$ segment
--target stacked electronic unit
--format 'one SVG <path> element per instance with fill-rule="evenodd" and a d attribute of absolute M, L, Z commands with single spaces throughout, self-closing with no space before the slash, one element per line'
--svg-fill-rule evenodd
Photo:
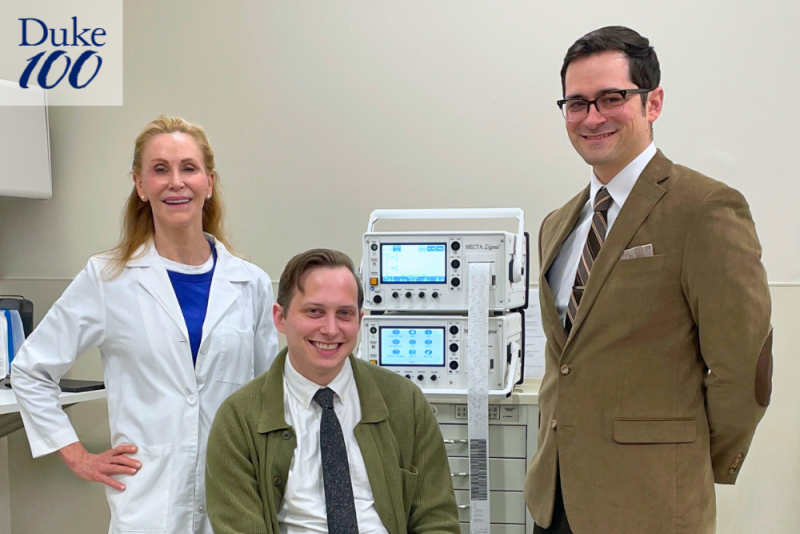
<path fill-rule="evenodd" d="M 458 508 L 469 509 L 471 532 L 489 532 L 490 514 L 488 475 L 489 399 L 510 397 L 514 385 L 522 383 L 524 368 L 524 310 L 527 306 L 528 284 L 528 245 L 522 209 L 377 210 L 372 213 L 363 241 L 361 273 L 367 311 L 362 324 L 361 358 L 392 371 L 417 384 L 430 402 L 461 402 L 467 404 L 468 438 L 461 441 L 469 448 L 469 473 L 455 473 L 468 476 L 470 481 L 470 500 Z M 373 227 L 378 220 L 395 219 L 429 220 L 434 219 L 500 219 L 517 218 L 519 232 L 491 231 L 430 231 L 376 232 Z"/>
<path fill-rule="evenodd" d="M 470 299 L 469 267 L 471 263 L 486 264 L 490 273 L 487 308 L 489 314 L 488 349 L 490 395 L 509 395 L 514 384 L 521 383 L 523 368 L 523 317 L 528 291 L 527 238 L 524 232 L 524 215 L 520 209 L 454 209 L 450 210 L 375 210 L 362 241 L 363 250 L 361 270 L 367 314 L 363 319 L 361 354 L 363 358 L 413 380 L 432 401 L 440 396 L 467 395 L 467 328 Z M 375 232 L 374 225 L 377 220 L 398 219 L 498 219 L 510 217 L 518 218 L 520 232 L 516 234 L 502 231 L 457 231 Z"/>

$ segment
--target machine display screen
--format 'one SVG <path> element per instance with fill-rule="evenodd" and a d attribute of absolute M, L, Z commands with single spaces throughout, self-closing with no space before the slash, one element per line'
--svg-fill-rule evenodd
<path fill-rule="evenodd" d="M 446 283 L 446 270 L 447 255 L 445 243 L 410 243 L 398 244 L 381 244 L 381 283 L 411 283 L 415 284 L 436 283 Z"/>
<path fill-rule="evenodd" d="M 380 327 L 380 366 L 445 366 L 445 327 Z"/>

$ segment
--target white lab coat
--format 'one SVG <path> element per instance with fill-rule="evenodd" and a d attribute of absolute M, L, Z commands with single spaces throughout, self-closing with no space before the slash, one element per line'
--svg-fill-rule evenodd
<path fill-rule="evenodd" d="M 278 342 L 271 314 L 273 295 L 270 279 L 263 270 L 230 254 L 221 243 L 206 235 L 215 243 L 218 257 L 212 283 L 199 353 L 194 369 L 189 339 L 181 309 L 165 268 L 154 246 L 148 246 L 141 258 L 130 260 L 120 276 L 111 280 L 102 272 L 108 263 L 108 256 L 93 256 L 21 348 L 12 365 L 12 381 L 34 458 L 45 455 L 79 440 L 58 401 L 58 382 L 77 358 L 94 347 L 100 348 L 107 392 L 112 447 L 122 444 L 136 444 L 142 467 L 136 475 L 114 476 L 127 487 L 121 492 L 105 487 L 111 513 L 110 533 L 137 532 L 212 534 L 205 507 L 205 463 L 208 432 L 218 407 L 233 391 L 268 369 L 277 352 Z"/>

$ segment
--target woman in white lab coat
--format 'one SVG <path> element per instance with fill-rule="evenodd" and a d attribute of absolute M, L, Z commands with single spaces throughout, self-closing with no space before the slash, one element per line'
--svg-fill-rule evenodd
<path fill-rule="evenodd" d="M 271 317 L 273 294 L 270 278 L 258 267 L 232 255 L 225 246 L 222 210 L 213 152 L 202 129 L 182 119 L 161 117 L 149 124 L 136 140 L 132 169 L 134 188 L 126 204 L 121 241 L 113 251 L 92 258 L 26 341 L 12 364 L 12 381 L 34 458 L 58 451 L 68 466 L 83 479 L 104 483 L 111 512 L 110 533 L 138 531 L 212 534 L 205 510 L 204 471 L 208 431 L 219 405 L 234 391 L 268 368 L 277 351 L 277 337 Z M 93 455 L 85 450 L 58 401 L 58 382 L 79 356 L 96 346 L 100 349 L 107 388 L 112 450 Z"/>

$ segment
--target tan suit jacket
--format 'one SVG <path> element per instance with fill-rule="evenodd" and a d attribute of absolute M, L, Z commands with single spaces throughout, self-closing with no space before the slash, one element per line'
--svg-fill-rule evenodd
<path fill-rule="evenodd" d="M 541 418 L 537 452 L 526 475 L 525 500 L 536 523 L 546 528 L 551 522 L 558 466 L 568 520 L 575 534 L 692 534 L 715 532 L 715 483 L 734 484 L 756 429 L 769 403 L 772 370 L 770 300 L 765 270 L 760 260 L 761 249 L 747 202 L 737 190 L 669 161 L 659 150 L 636 182 L 595 261 L 570 337 L 566 337 L 545 275 L 574 226 L 589 194 L 588 188 L 546 218 L 540 230 L 540 296 L 543 324 L 547 339 L 545 376 L 538 396 Z M 620 260 L 623 250 L 652 243 L 653 257 Z"/>

